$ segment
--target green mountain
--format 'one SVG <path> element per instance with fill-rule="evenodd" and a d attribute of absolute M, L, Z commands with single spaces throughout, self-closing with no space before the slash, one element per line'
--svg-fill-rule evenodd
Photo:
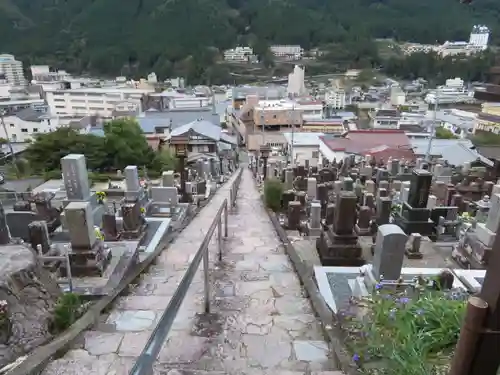
<path fill-rule="evenodd" d="M 493 31 L 493 41 L 500 40 L 500 30 L 496 29 L 500 16 L 500 2 L 496 0 L 477 0 L 471 5 L 460 4 L 460 0 L 136 0 L 0 0 L 0 52 L 12 53 L 29 63 L 46 63 L 72 70 L 106 74 L 142 74 L 153 70 L 162 76 L 185 70 L 201 69 L 199 62 L 209 64 L 213 58 L 212 47 L 223 49 L 242 44 L 266 43 L 301 44 L 304 48 L 330 43 L 342 43 L 369 38 L 391 38 L 426 43 L 449 40 L 467 39 L 472 26 L 478 23 L 488 25 Z M 192 64 L 193 58 L 199 64 Z"/>

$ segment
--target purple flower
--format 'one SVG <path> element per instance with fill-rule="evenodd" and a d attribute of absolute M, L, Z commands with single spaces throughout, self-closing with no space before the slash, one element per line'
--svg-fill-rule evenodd
<path fill-rule="evenodd" d="M 352 359 L 354 362 L 358 362 L 360 360 L 360 356 L 358 354 L 354 354 L 352 358 Z"/>
<path fill-rule="evenodd" d="M 375 285 L 375 289 L 378 290 L 382 289 L 383 285 L 382 287 L 382 284 L 378 283 Z"/>
<path fill-rule="evenodd" d="M 402 304 L 406 304 L 410 301 L 409 298 L 405 297 L 401 297 L 403 298 L 400 298 L 398 302 Z"/>

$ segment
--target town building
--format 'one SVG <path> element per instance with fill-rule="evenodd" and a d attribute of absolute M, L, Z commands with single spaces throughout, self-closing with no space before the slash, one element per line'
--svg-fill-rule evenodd
<path fill-rule="evenodd" d="M 396 109 L 378 109 L 368 113 L 370 120 L 370 126 L 375 129 L 399 129 L 399 125 L 401 117 L 400 112 Z"/>
<path fill-rule="evenodd" d="M 439 110 L 436 114 L 436 119 L 437 125 L 442 127 L 452 132 L 456 136 L 460 138 L 465 138 L 474 133 L 474 130 L 478 121 L 477 118 L 477 114 L 471 112 L 455 109 L 447 109 L 445 110 Z"/>
<path fill-rule="evenodd" d="M 298 97 L 302 96 L 306 94 L 305 81 L 305 67 L 299 65 L 295 65 L 293 72 L 288 75 L 288 80 L 287 93 L 289 97 Z"/>
<path fill-rule="evenodd" d="M 359 130 L 347 132 L 340 137 L 325 136 L 320 137 L 321 141 L 319 149 L 320 153 L 319 162 L 325 165 L 324 158 L 330 162 L 334 160 L 344 160 L 347 156 L 354 155 L 358 160 L 367 155 L 372 155 L 377 162 L 381 161 L 387 161 L 390 157 L 399 159 L 412 160 L 416 157 L 412 150 L 409 139 L 403 130 L 377 130 Z"/>
<path fill-rule="evenodd" d="M 326 134 L 321 133 L 285 132 L 284 135 L 286 142 L 285 147 L 287 154 L 291 156 L 294 164 L 304 164 L 307 159 L 311 166 L 317 166 L 319 159 L 319 152 L 320 138 Z"/>
<path fill-rule="evenodd" d="M 390 104 L 395 107 L 401 106 L 405 104 L 406 102 L 406 93 L 402 90 L 400 86 L 396 85 L 395 85 L 390 88 Z"/>
<path fill-rule="evenodd" d="M 471 103 L 475 102 L 474 95 L 474 91 L 466 88 L 463 80 L 459 78 L 452 79 L 446 79 L 445 85 L 439 86 L 434 90 L 430 90 L 426 96 L 425 101 L 430 104 L 443 104 L 466 103 Z"/>
<path fill-rule="evenodd" d="M 188 137 L 188 150 L 187 161 L 190 162 L 200 158 L 218 158 L 218 150 L 225 145 L 229 146 L 230 148 L 234 148 L 238 145 L 235 138 L 222 131 L 221 127 L 204 120 L 196 120 L 194 121 L 183 125 L 171 131 L 165 140 L 169 141 L 173 137 Z"/>
<path fill-rule="evenodd" d="M 482 50 L 486 50 L 488 46 L 490 34 L 490 31 L 488 27 L 483 25 L 474 25 L 470 34 L 469 43 L 470 45 L 478 47 Z"/>
<path fill-rule="evenodd" d="M 125 101 L 129 104 L 134 103 L 140 106 L 142 97 L 147 94 L 153 93 L 154 89 L 138 89 L 130 87 L 83 87 L 72 89 L 58 89 L 45 91 L 45 97 L 50 109 L 51 113 L 58 115 L 73 115 L 90 116 L 94 115 L 106 118 L 113 118 L 113 112 Z"/>
<path fill-rule="evenodd" d="M 500 134 L 500 103 L 496 102 L 486 102 L 488 103 L 483 103 L 481 107 L 482 109 L 478 116 L 477 122 L 474 129 L 474 134 L 476 131 L 491 132 L 496 134 Z"/>
<path fill-rule="evenodd" d="M 486 166 L 491 167 L 494 163 L 481 155 L 475 150 L 475 147 L 469 139 L 433 139 L 431 144 L 430 155 L 431 159 L 437 159 L 441 158 L 447 161 L 451 165 L 459 166 L 467 162 L 470 163 L 475 162 L 478 160 Z M 426 157 L 427 152 L 429 145 L 429 134 L 425 137 L 414 137 L 407 134 L 409 136 L 411 148 L 417 157 Z"/>
<path fill-rule="evenodd" d="M 233 108 L 239 110 L 246 102 L 248 96 L 257 96 L 259 100 L 273 100 L 282 99 L 287 97 L 286 88 L 276 85 L 270 85 L 268 86 L 241 86 L 233 87 L 231 91 L 230 98 L 232 100 Z"/>
<path fill-rule="evenodd" d="M 271 53 L 275 56 L 281 58 L 292 60 L 301 60 L 304 54 L 304 50 L 301 46 L 297 45 L 272 45 L 270 48 Z"/>
<path fill-rule="evenodd" d="M 23 65 L 21 61 L 16 60 L 14 56 L 9 54 L 0 54 L 0 74 L 4 76 L 8 83 L 14 87 L 22 87 L 26 85 L 26 80 L 24 76 Z"/>
<path fill-rule="evenodd" d="M 36 135 L 52 132 L 60 126 L 58 117 L 51 114 L 47 109 L 43 110 L 35 110 L 31 108 L 26 108 L 14 114 L 12 114 L 2 117 L 6 127 L 0 126 L 0 137 L 9 140 L 14 143 L 25 143 L 33 140 Z"/>
<path fill-rule="evenodd" d="M 239 46 L 225 51 L 224 52 L 224 60 L 230 62 L 241 62 L 250 63 L 257 62 L 257 58 L 252 48 L 247 46 L 243 47 Z"/>
<path fill-rule="evenodd" d="M 30 69 L 32 77 L 32 83 L 45 82 L 57 82 L 68 81 L 72 79 L 70 74 L 63 70 L 58 70 L 54 69 L 47 65 L 31 65 Z"/>
<path fill-rule="evenodd" d="M 335 80 L 330 88 L 326 89 L 325 94 L 325 103 L 329 108 L 336 109 L 344 109 L 346 105 L 346 94 L 345 89 L 339 80 Z"/>

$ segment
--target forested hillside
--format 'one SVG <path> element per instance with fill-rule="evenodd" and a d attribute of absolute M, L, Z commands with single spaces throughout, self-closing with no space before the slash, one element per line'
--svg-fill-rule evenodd
<path fill-rule="evenodd" d="M 133 0 L 0 0 L 0 51 L 13 53 L 29 63 L 48 63 L 75 71 L 90 71 L 103 74 L 144 73 L 153 70 L 162 76 L 176 72 L 197 68 L 190 61 L 211 62 L 213 54 L 209 48 L 225 49 L 239 44 L 272 43 L 300 44 L 306 48 L 329 43 L 349 43 L 368 38 L 389 38 L 427 43 L 449 40 L 467 39 L 472 25 L 476 23 L 487 24 L 493 31 L 493 40 L 500 40 L 500 31 L 497 27 L 500 16 L 500 0 L 477 0 L 471 5 L 462 5 L 459 0 Z"/>

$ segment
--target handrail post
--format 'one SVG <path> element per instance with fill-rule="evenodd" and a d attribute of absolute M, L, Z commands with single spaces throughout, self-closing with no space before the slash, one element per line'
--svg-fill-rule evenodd
<path fill-rule="evenodd" d="M 228 204 L 226 200 L 224 211 L 224 237 L 227 238 L 228 238 Z"/>
<path fill-rule="evenodd" d="M 218 255 L 219 261 L 222 261 L 222 215 L 220 215 L 218 219 L 217 231 L 217 237 Z"/>
<path fill-rule="evenodd" d="M 209 274 L 209 255 L 208 246 L 207 244 L 207 248 L 204 249 L 203 261 L 204 273 L 204 308 L 206 314 L 210 313 L 210 295 Z"/>

